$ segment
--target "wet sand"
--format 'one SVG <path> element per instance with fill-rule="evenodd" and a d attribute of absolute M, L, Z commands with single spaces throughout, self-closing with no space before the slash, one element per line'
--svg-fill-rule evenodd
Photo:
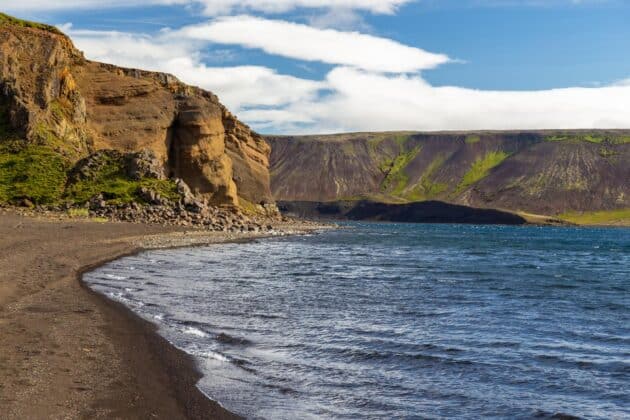
<path fill-rule="evenodd" d="M 48 418 L 87 418 L 162 419 L 205 418 L 227 419 L 237 417 L 206 398 L 195 386 L 200 376 L 191 357 L 176 349 L 157 334 L 153 325 L 137 317 L 121 305 L 110 301 L 83 286 L 80 280 L 81 273 L 113 259 L 149 248 L 201 245 L 245 239 L 256 235 L 213 233 L 196 231 L 186 232 L 181 228 L 117 223 L 102 223 L 21 216 L 6 210 L 0 210 L 0 419 Z M 306 226 L 284 226 L 284 230 L 295 230 Z"/>

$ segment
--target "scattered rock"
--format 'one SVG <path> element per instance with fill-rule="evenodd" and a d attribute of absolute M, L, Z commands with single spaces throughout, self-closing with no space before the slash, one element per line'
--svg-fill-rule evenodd
<path fill-rule="evenodd" d="M 127 174 L 131 179 L 138 180 L 145 178 L 161 179 L 165 179 L 165 177 L 162 163 L 158 160 L 155 154 L 152 150 L 144 150 L 140 152 L 127 155 Z"/>

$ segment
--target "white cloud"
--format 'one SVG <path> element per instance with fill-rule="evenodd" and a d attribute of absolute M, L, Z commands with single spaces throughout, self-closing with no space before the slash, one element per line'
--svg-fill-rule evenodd
<path fill-rule="evenodd" d="M 9 12 L 24 11 L 41 11 L 87 9 L 107 9 L 169 5 L 192 5 L 201 7 L 206 16 L 216 16 L 247 12 L 255 12 L 269 14 L 290 12 L 299 9 L 351 10 L 367 12 L 375 14 L 395 14 L 402 6 L 422 0 L 105 0 L 2 0 L 2 9 Z M 541 7 L 545 8 L 561 6 L 576 6 L 609 3 L 622 0 L 435 0 L 431 1 L 423 0 L 432 6 L 443 5 L 450 8 L 455 7 Z"/>
<path fill-rule="evenodd" d="M 214 15 L 231 13 L 237 11 L 255 11 L 267 13 L 280 13 L 290 11 L 299 8 L 324 8 L 339 9 L 362 10 L 380 14 L 392 14 L 401 6 L 414 0 L 199 0 L 206 5 L 205 14 Z"/>
<path fill-rule="evenodd" d="M 330 64 L 348 65 L 372 71 L 402 73 L 434 68 L 449 61 L 447 55 L 431 53 L 418 48 L 410 47 L 389 39 L 353 32 L 346 32 L 330 29 L 319 29 L 307 25 L 278 20 L 272 20 L 249 16 L 221 17 L 204 24 L 188 26 L 173 33 L 174 37 L 185 37 L 196 40 L 203 40 L 216 43 L 238 45 L 248 48 L 258 48 L 268 53 L 301 60 L 322 62 Z"/>
<path fill-rule="evenodd" d="M 180 39 L 164 35 L 152 36 L 110 31 L 73 30 L 70 24 L 60 28 L 70 35 L 77 47 L 85 52 L 87 57 L 93 60 L 116 64 L 120 66 L 172 73 L 186 83 L 198 86 L 220 95 L 221 101 L 235 112 L 239 112 L 249 106 L 278 106 L 315 99 L 318 91 L 326 87 L 326 82 L 306 80 L 287 75 L 282 75 L 271 69 L 259 66 L 213 67 L 208 66 L 201 61 L 203 45 L 186 39 Z"/>
<path fill-rule="evenodd" d="M 406 130 L 536 129 L 579 128 L 628 128 L 630 124 L 630 86 L 595 88 L 573 88 L 538 91 L 485 91 L 452 87 L 433 87 L 417 76 L 390 76 L 363 72 L 349 68 L 337 68 L 328 74 L 327 83 L 334 94 L 313 103 L 295 103 L 292 112 L 308 112 L 316 122 L 312 131 L 326 131 L 337 130 L 339 126 L 351 131 Z"/>
<path fill-rule="evenodd" d="M 361 10 L 377 14 L 393 14 L 400 6 L 415 0 L 105 0 L 11 0 L 9 5 L 3 5 L 3 9 L 10 11 L 66 10 L 79 9 L 108 9 L 129 7 L 182 4 L 197 5 L 202 6 L 205 14 L 213 16 L 232 13 L 236 11 L 250 11 L 268 13 L 279 13 L 286 12 L 300 8 Z"/>
<path fill-rule="evenodd" d="M 109 9 L 129 7 L 165 5 L 189 4 L 191 0 L 92 0 L 6 0 L 2 1 L 11 4 L 2 4 L 3 9 L 9 12 L 40 11 L 66 10 L 81 9 Z"/>
<path fill-rule="evenodd" d="M 302 101 L 310 101 L 315 100 L 318 91 L 325 87 L 325 83 L 302 79 L 291 76 L 278 74 L 275 70 L 259 66 L 217 67 L 209 67 L 186 58 L 170 60 L 162 67 L 163 71 L 175 74 L 180 78 L 190 84 L 196 85 L 219 94 L 222 102 L 240 115 L 244 112 L 244 108 L 251 106 L 258 107 L 281 106 Z"/>
<path fill-rule="evenodd" d="M 174 35 L 179 31 L 162 33 L 154 36 L 114 32 L 81 31 L 63 27 L 89 58 L 121 65 L 170 72 L 185 82 L 197 85 L 212 91 L 243 120 L 259 130 L 269 133 L 399 130 L 531 129 L 558 128 L 630 128 L 630 83 L 623 81 L 607 87 L 558 89 L 539 91 L 487 91 L 450 87 L 433 87 L 418 75 L 377 73 L 346 66 L 335 67 L 320 82 L 280 74 L 273 69 L 257 66 L 211 67 L 203 63 L 207 42 Z"/>
<path fill-rule="evenodd" d="M 363 15 L 355 11 L 347 9 L 342 9 L 338 10 L 329 10 L 323 13 L 316 13 L 306 17 L 309 25 L 318 28 L 331 28 L 343 30 L 357 30 L 370 31 L 371 27 L 363 20 Z"/>

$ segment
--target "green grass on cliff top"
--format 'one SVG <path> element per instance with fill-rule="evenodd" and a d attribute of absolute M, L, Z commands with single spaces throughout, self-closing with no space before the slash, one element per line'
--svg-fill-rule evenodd
<path fill-rule="evenodd" d="M 2 13 L 0 13 L 0 26 L 5 25 L 10 25 L 28 28 L 40 29 L 46 31 L 60 35 L 63 35 L 63 33 L 55 27 L 50 25 L 24 20 Z"/>
<path fill-rule="evenodd" d="M 570 212 L 560 215 L 560 218 L 569 222 L 581 225 L 589 225 L 630 226 L 630 209 L 621 209 L 619 210 L 591 212 Z"/>
<path fill-rule="evenodd" d="M 552 135 L 545 137 L 545 141 L 568 142 L 585 142 L 597 144 L 626 144 L 630 143 L 630 136 L 622 135 L 611 135 L 605 134 L 594 133 L 590 134 L 562 134 Z"/>

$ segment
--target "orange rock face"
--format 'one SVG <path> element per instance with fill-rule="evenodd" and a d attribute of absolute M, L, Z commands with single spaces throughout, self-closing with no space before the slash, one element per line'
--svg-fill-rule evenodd
<path fill-rule="evenodd" d="M 255 203 L 272 203 L 268 169 L 270 149 L 266 142 L 230 113 L 212 93 L 183 84 L 171 75 L 118 67 L 86 60 L 67 37 L 45 30 L 0 24 L 0 104 L 7 112 L 11 126 L 30 142 L 47 144 L 72 158 L 78 159 L 98 150 L 111 149 L 126 152 L 150 150 L 163 162 L 165 175 L 184 179 L 194 193 L 217 205 L 238 205 L 240 198 Z"/>

